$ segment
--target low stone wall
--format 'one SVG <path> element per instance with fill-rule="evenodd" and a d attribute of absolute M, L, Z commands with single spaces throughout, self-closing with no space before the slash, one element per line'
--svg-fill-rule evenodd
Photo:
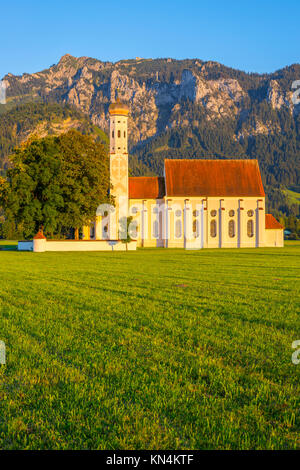
<path fill-rule="evenodd" d="M 56 240 L 48 240 L 39 238 L 32 241 L 22 241 L 18 242 L 18 250 L 21 251 L 46 252 L 50 251 L 54 252 L 63 251 L 130 251 L 136 250 L 137 241 L 132 241 L 127 244 L 119 240 Z"/>
<path fill-rule="evenodd" d="M 33 240 L 29 241 L 19 241 L 18 244 L 18 251 L 33 251 Z"/>

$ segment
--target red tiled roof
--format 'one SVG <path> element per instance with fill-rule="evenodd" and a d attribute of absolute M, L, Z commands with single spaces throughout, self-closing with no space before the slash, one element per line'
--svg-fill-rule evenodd
<path fill-rule="evenodd" d="M 164 178 L 162 177 L 129 177 L 129 199 L 156 199 L 161 198 L 165 195 Z"/>
<path fill-rule="evenodd" d="M 224 196 L 255 197 L 259 196 L 264 197 L 265 195 L 257 160 L 231 160 L 180 159 L 165 159 L 166 193 L 168 197 L 174 196 L 185 196 L 189 197 L 206 196 Z"/>
<path fill-rule="evenodd" d="M 269 214 L 266 214 L 265 217 L 265 228 L 268 229 L 284 229 L 284 227 L 275 219 L 273 215 Z"/>
<path fill-rule="evenodd" d="M 46 239 L 46 238 L 40 230 L 33 238 L 34 239 Z"/>

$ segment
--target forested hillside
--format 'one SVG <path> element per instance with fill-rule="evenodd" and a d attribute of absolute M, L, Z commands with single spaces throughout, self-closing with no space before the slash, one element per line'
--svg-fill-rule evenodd
<path fill-rule="evenodd" d="M 88 117 L 83 115 L 80 111 L 68 105 L 64 105 L 39 103 L 29 103 L 15 106 L 8 111 L 0 114 L 0 158 L 2 170 L 6 169 L 9 162 L 8 157 L 18 145 L 34 136 L 40 138 L 49 135 L 57 135 L 66 132 L 71 129 L 76 129 L 85 134 L 90 134 L 94 136 L 96 140 L 103 142 L 107 144 L 108 140 L 106 135 L 103 131 L 92 124 Z"/>
<path fill-rule="evenodd" d="M 0 159 L 7 162 L 7 156 L 16 144 L 36 132 L 42 136 L 45 132 L 62 132 L 73 126 L 85 133 L 101 133 L 100 138 L 105 139 L 99 128 L 108 131 L 108 105 L 117 95 L 130 106 L 131 116 L 129 127 L 130 163 L 132 174 L 162 174 L 164 158 L 258 158 L 268 196 L 268 207 L 276 214 L 299 215 L 299 201 L 295 195 L 299 191 L 300 171 L 300 105 L 293 101 L 293 82 L 300 79 L 300 65 L 296 64 L 270 74 L 250 74 L 224 66 L 215 62 L 204 62 L 198 59 L 181 60 L 165 59 L 146 59 L 126 60 L 115 63 L 104 62 L 86 57 L 76 58 L 66 54 L 58 63 L 41 72 L 19 76 L 8 75 L 4 77 L 7 87 L 7 104 L 0 108 Z"/>
<path fill-rule="evenodd" d="M 9 164 L 9 155 L 21 144 L 34 136 L 40 138 L 50 135 L 58 135 L 66 132 L 71 129 L 75 129 L 79 131 L 83 134 L 88 134 L 93 136 L 95 140 L 104 143 L 107 147 L 108 152 L 108 137 L 106 133 L 98 127 L 92 123 L 88 116 L 84 114 L 72 106 L 64 104 L 60 105 L 56 103 L 35 103 L 20 104 L 1 114 L 0 115 L 0 174 L 4 174 Z M 151 174 L 151 170 L 140 162 L 135 155 L 130 155 L 130 165 L 132 173 L 137 175 Z"/>

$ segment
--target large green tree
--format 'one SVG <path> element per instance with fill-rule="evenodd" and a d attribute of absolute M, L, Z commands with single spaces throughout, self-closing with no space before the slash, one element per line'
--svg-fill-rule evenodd
<path fill-rule="evenodd" d="M 28 143 L 15 151 L 11 159 L 11 167 L 7 172 L 6 182 L 2 178 L 0 193 L 0 205 L 4 210 L 6 227 L 11 229 L 13 223 L 18 233 L 22 233 L 25 238 L 32 237 L 42 224 L 46 235 L 50 236 L 66 234 L 71 228 L 77 229 L 93 220 L 99 204 L 109 202 L 109 160 L 106 148 L 101 144 L 94 141 L 92 137 L 80 134 L 78 131 L 72 130 L 59 136 L 50 136 L 40 139 L 33 139 Z"/>

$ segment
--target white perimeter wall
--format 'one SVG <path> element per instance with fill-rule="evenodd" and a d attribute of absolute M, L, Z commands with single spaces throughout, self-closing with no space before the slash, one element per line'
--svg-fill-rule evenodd
<path fill-rule="evenodd" d="M 129 251 L 136 250 L 137 241 L 133 241 L 127 244 L 123 243 L 120 241 L 113 242 L 104 240 L 94 241 L 80 241 L 66 240 L 60 241 L 52 240 L 54 241 L 44 240 L 33 240 L 35 241 L 21 242 L 18 243 L 18 251 L 34 251 L 38 252 L 51 251 L 55 252 L 62 251 L 126 251 L 126 249 Z"/>

